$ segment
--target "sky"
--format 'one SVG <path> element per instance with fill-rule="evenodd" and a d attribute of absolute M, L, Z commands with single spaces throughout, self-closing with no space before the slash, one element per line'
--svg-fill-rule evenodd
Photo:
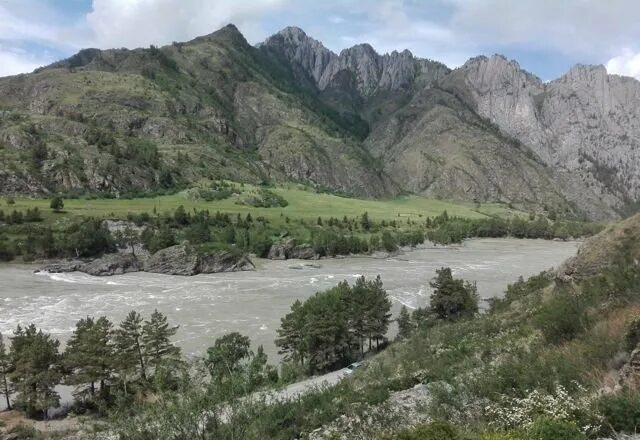
<path fill-rule="evenodd" d="M 498 53 L 518 61 L 521 66 L 544 80 L 552 80 L 562 75 L 574 64 L 604 64 L 609 72 L 640 78 L 640 0 L 302 0 L 0 0 L 0 76 L 29 72 L 38 67 L 69 56 L 84 48 L 145 47 L 186 40 L 212 32 L 229 23 L 234 23 L 251 43 L 257 43 L 286 26 L 297 26 L 335 52 L 359 43 L 369 42 L 379 53 L 408 49 L 417 56 L 438 60 L 455 69 L 471 57 Z"/>

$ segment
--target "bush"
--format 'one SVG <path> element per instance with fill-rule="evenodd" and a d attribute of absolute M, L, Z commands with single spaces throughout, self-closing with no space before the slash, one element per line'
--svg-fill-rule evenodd
<path fill-rule="evenodd" d="M 635 316 L 631 321 L 625 335 L 625 343 L 626 347 L 629 351 L 633 351 L 634 349 L 640 345 L 640 316 Z"/>
<path fill-rule="evenodd" d="M 527 430 L 525 439 L 530 440 L 581 440 L 586 439 L 586 437 L 578 428 L 575 424 L 568 422 L 543 418 L 545 419 L 539 419 Z"/>
<path fill-rule="evenodd" d="M 6 438 L 12 438 L 20 440 L 37 439 L 37 431 L 33 426 L 29 426 L 21 423 L 8 430 L 10 435 Z"/>
<path fill-rule="evenodd" d="M 637 433 L 640 429 L 640 392 L 628 390 L 618 394 L 608 395 L 601 398 L 598 406 L 606 421 L 605 425 L 610 426 L 615 432 Z"/>
<path fill-rule="evenodd" d="M 536 325 L 542 332 L 547 342 L 555 344 L 559 344 L 573 339 L 586 330 L 588 325 L 586 313 L 586 304 L 583 298 L 565 293 L 560 293 L 542 306 L 534 321 Z"/>
<path fill-rule="evenodd" d="M 51 200 L 50 207 L 50 208 L 54 210 L 54 212 L 60 212 L 64 207 L 64 203 L 62 198 L 58 196 L 56 196 Z"/>
<path fill-rule="evenodd" d="M 419 425 L 413 428 L 405 430 L 390 438 L 394 440 L 456 440 L 461 438 L 455 427 L 448 422 L 440 421 L 434 421 L 430 423 Z"/>
<path fill-rule="evenodd" d="M 266 208 L 277 207 L 284 207 L 288 206 L 288 202 L 284 198 L 277 194 L 271 191 L 263 189 L 258 192 L 257 194 L 253 194 L 246 197 L 237 203 L 255 207 L 262 207 Z"/>

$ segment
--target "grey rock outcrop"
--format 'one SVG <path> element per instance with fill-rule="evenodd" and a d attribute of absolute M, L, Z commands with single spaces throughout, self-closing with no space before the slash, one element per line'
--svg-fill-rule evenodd
<path fill-rule="evenodd" d="M 131 254 L 108 254 L 100 258 L 84 264 L 81 268 L 76 270 L 95 276 L 107 276 L 123 274 L 133 272 L 140 272 L 143 268 L 143 262 L 135 256 Z"/>
<path fill-rule="evenodd" d="M 143 268 L 143 262 L 135 256 L 131 254 L 125 254 L 116 253 L 112 254 L 107 254 L 99 258 L 90 261 L 74 260 L 64 260 L 45 263 L 40 270 L 51 273 L 75 272 L 76 271 L 85 273 L 95 276 L 108 276 L 141 271 Z"/>
<path fill-rule="evenodd" d="M 297 245 L 292 241 L 288 241 L 284 243 L 271 245 L 267 258 L 274 260 L 301 259 L 306 260 L 317 259 L 318 255 L 310 245 L 302 244 L 304 245 Z"/>
<path fill-rule="evenodd" d="M 255 266 L 247 257 L 224 251 L 215 252 L 207 254 L 199 254 L 194 249 L 187 245 L 177 245 L 159 251 L 149 257 L 145 263 L 144 268 L 145 272 L 190 276 L 202 273 L 228 272 L 254 270 Z"/>
<path fill-rule="evenodd" d="M 95 276 L 108 276 L 140 271 L 173 275 L 180 275 L 189 276 L 204 273 L 211 273 L 255 270 L 255 266 L 251 260 L 245 256 L 226 251 L 218 251 L 207 253 L 199 253 L 189 246 L 184 244 L 170 247 L 159 251 L 147 258 L 143 256 L 136 256 L 130 253 L 111 253 L 90 261 L 74 260 L 67 260 L 47 262 L 39 270 L 52 273 L 72 272 L 76 271 Z"/>
<path fill-rule="evenodd" d="M 637 347 L 630 355 L 628 362 L 622 367 L 619 373 L 619 386 L 623 388 L 637 389 L 640 385 L 640 347 Z"/>
<path fill-rule="evenodd" d="M 547 83 L 522 69 L 518 64 L 499 55 L 473 58 L 442 81 L 442 87 L 453 92 L 483 116 L 495 124 L 504 132 L 520 141 L 538 155 L 544 163 L 553 168 L 564 187 L 568 199 L 591 210 L 591 214 L 601 211 L 604 217 L 610 216 L 618 210 L 640 198 L 640 82 L 632 78 L 608 74 L 603 66 L 576 65 L 568 73 L 553 81 Z"/>

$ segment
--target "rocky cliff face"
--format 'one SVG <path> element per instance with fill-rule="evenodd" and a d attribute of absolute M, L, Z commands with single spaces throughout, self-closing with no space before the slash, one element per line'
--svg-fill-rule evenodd
<path fill-rule="evenodd" d="M 293 27 L 288 27 L 266 40 L 264 46 L 278 53 L 310 77 L 320 91 L 324 90 L 343 80 L 345 74 L 354 78 L 354 84 L 360 96 L 368 98 L 380 93 L 410 88 L 416 83 L 429 84 L 449 73 L 450 69 L 441 63 L 415 57 L 407 50 L 380 55 L 368 44 L 360 44 L 344 50 L 338 55 L 325 48 L 321 43 L 306 35 L 303 30 Z"/>
<path fill-rule="evenodd" d="M 610 212 L 637 201 L 640 195 L 640 83 L 634 79 L 608 74 L 603 66 L 574 66 L 567 74 L 556 80 L 546 83 L 526 72 L 514 61 L 496 55 L 490 58 L 482 57 L 474 58 L 442 81 L 443 87 L 457 94 L 481 115 L 497 125 L 501 130 L 520 141 L 532 150 L 547 164 L 568 180 L 575 198 L 601 199 L 600 209 Z"/>

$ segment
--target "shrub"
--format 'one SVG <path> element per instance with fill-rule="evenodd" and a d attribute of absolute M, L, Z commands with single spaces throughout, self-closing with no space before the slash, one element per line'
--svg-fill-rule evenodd
<path fill-rule="evenodd" d="M 272 208 L 270 207 L 284 207 L 288 206 L 288 202 L 284 198 L 277 194 L 271 191 L 265 189 L 261 189 L 257 194 L 253 194 L 246 197 L 237 203 L 256 207 Z"/>
<path fill-rule="evenodd" d="M 8 430 L 10 435 L 6 438 L 13 438 L 21 440 L 37 439 L 37 431 L 33 426 L 29 426 L 21 423 Z"/>
<path fill-rule="evenodd" d="M 413 428 L 401 431 L 401 432 L 390 438 L 394 440 L 457 440 L 461 438 L 454 426 L 448 422 L 442 421 L 434 421 L 430 423 L 419 425 Z"/>
<path fill-rule="evenodd" d="M 576 425 L 570 422 L 555 420 L 553 419 L 543 418 L 535 421 L 527 431 L 525 439 L 530 440 L 581 440 L 586 439 L 586 436 L 580 431 Z"/>
<path fill-rule="evenodd" d="M 542 332 L 547 342 L 555 344 L 559 344 L 573 339 L 580 334 L 585 331 L 588 325 L 586 313 L 586 305 L 583 298 L 565 293 L 560 293 L 542 306 L 534 320 L 535 324 Z"/>
<path fill-rule="evenodd" d="M 617 432 L 636 433 L 640 428 L 640 392 L 627 390 L 622 393 L 604 396 L 598 403 L 598 406 L 605 419 L 607 425 Z"/>
<path fill-rule="evenodd" d="M 64 207 L 64 203 L 62 198 L 58 196 L 56 196 L 51 200 L 50 207 L 50 208 L 54 210 L 54 212 L 60 212 Z"/>
<path fill-rule="evenodd" d="M 625 335 L 625 343 L 626 347 L 629 351 L 633 351 L 640 343 L 640 316 L 635 316 L 631 321 Z"/>

